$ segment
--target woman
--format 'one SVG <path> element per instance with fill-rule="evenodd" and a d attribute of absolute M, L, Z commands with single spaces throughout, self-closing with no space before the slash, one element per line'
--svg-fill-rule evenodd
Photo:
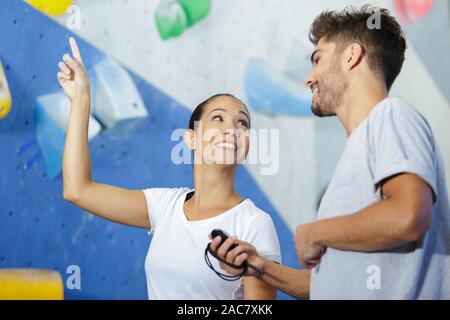
<path fill-rule="evenodd" d="M 245 277 L 239 281 L 229 282 L 222 279 L 209 269 L 204 260 L 204 251 L 209 241 L 208 236 L 213 229 L 219 228 L 253 244 L 269 259 L 280 262 L 280 256 L 278 239 L 270 216 L 259 209 L 248 199 L 243 199 L 234 191 L 234 182 L 237 165 L 245 159 L 249 145 L 248 133 L 250 122 L 248 110 L 242 102 L 230 95 L 216 95 L 200 104 L 192 114 L 184 140 L 194 155 L 194 189 L 182 188 L 152 188 L 144 190 L 128 190 L 94 182 L 92 178 L 88 142 L 88 124 L 90 105 L 89 83 L 76 42 L 73 38 L 69 40 L 73 57 L 65 53 L 59 65 L 58 80 L 71 103 L 63 162 L 63 176 L 64 198 L 82 208 L 106 219 L 119 223 L 152 230 L 153 236 L 145 263 L 149 299 L 275 299 L 276 291 L 257 278 Z"/>

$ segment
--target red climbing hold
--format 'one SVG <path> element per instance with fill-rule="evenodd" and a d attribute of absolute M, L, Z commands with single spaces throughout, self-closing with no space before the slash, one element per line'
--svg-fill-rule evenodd
<path fill-rule="evenodd" d="M 434 0 L 395 0 L 394 3 L 395 10 L 402 23 L 407 24 L 411 24 L 416 22 L 427 15 L 431 10 L 434 4 Z"/>

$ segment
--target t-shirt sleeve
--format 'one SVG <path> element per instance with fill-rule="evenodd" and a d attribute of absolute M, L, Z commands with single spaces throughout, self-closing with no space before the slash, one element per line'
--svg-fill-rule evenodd
<path fill-rule="evenodd" d="M 274 224 L 271 217 L 266 213 L 261 213 L 254 216 L 249 224 L 248 233 L 246 237 L 246 241 L 252 244 L 257 250 L 260 255 L 268 259 L 281 264 L 281 257 L 279 241 Z"/>
<path fill-rule="evenodd" d="M 174 206 L 179 195 L 183 190 L 176 188 L 151 188 L 143 190 L 147 203 L 148 213 L 151 226 L 150 233 L 153 234 L 161 221 L 165 215 L 169 214 L 174 211 Z"/>
<path fill-rule="evenodd" d="M 417 112 L 408 106 L 392 102 L 374 116 L 374 118 L 369 122 L 370 130 L 374 131 L 371 135 L 370 151 L 372 160 L 375 192 L 379 190 L 382 181 L 397 174 L 406 173 L 415 174 L 427 183 L 433 191 L 435 200 L 438 198 L 437 188 L 437 184 L 434 139 L 430 127 L 424 118 Z"/>

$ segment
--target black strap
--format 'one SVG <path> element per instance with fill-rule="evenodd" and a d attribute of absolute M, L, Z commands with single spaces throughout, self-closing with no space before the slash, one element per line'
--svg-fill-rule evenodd
<path fill-rule="evenodd" d="M 240 279 L 246 273 L 247 269 L 248 268 L 247 263 L 244 262 L 244 264 L 240 266 L 227 262 L 222 259 L 214 252 L 210 246 L 210 242 L 206 247 L 205 252 L 205 259 L 206 263 L 210 269 L 214 271 L 218 276 L 224 280 L 229 281 L 235 281 Z M 244 270 L 238 275 L 234 276 L 218 272 L 213 266 L 210 260 L 208 253 L 210 254 L 218 260 L 232 268 L 240 270 L 240 269 Z"/>
<path fill-rule="evenodd" d="M 192 198 L 195 192 L 196 191 L 192 191 L 188 193 L 185 198 L 185 202 L 189 200 L 191 198 Z"/>

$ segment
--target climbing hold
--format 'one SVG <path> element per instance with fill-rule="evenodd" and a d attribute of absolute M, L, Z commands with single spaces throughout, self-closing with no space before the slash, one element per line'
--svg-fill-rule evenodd
<path fill-rule="evenodd" d="M 57 271 L 38 269 L 0 269 L 0 300 L 62 300 L 64 295 L 63 283 L 61 275 Z"/>
<path fill-rule="evenodd" d="M 12 100 L 8 85 L 8 84 L 4 70 L 1 61 L 0 62 L 0 119 L 4 118 L 10 112 L 12 104 Z"/>
<path fill-rule="evenodd" d="M 56 16 L 63 15 L 64 15 L 71 4 L 72 4 L 73 0 L 28 0 L 29 4 L 38 10 L 48 15 Z"/>
<path fill-rule="evenodd" d="M 156 25 L 160 35 L 163 40 L 173 37 L 179 36 L 184 30 L 187 26 L 187 18 L 185 13 L 182 7 L 177 1 L 172 1 L 162 0 L 156 9 L 155 14 Z"/>
<path fill-rule="evenodd" d="M 70 111 L 70 102 L 61 91 L 57 93 L 40 96 L 36 100 L 37 104 L 34 113 L 34 120 L 36 132 L 36 137 L 44 158 L 47 176 L 51 181 L 58 176 L 62 169 L 62 160 L 64 148 L 66 129 Z M 91 115 L 89 121 L 88 136 L 89 140 L 95 137 L 101 130 L 101 125 Z"/>
<path fill-rule="evenodd" d="M 125 120 L 129 120 L 147 117 L 148 113 L 140 94 L 129 74 L 125 68 L 119 64 L 116 60 L 106 57 L 94 66 L 94 71 L 92 77 L 92 93 L 93 97 L 92 112 L 95 117 L 107 128 L 113 128 L 116 124 Z"/>
<path fill-rule="evenodd" d="M 187 21 L 187 26 L 189 27 L 201 20 L 209 14 L 211 6 L 211 0 L 177 0 L 181 5 L 186 13 Z"/>
<path fill-rule="evenodd" d="M 395 0 L 394 4 L 395 10 L 400 19 L 401 22 L 407 24 L 411 24 L 416 22 L 427 15 L 431 10 L 434 4 L 434 0 Z"/>
<path fill-rule="evenodd" d="M 211 6 L 211 0 L 161 0 L 155 11 L 155 20 L 158 31 L 162 39 L 165 40 L 171 37 L 176 37 L 182 34 L 186 28 L 190 27 L 197 22 L 201 20 L 209 14 Z"/>

